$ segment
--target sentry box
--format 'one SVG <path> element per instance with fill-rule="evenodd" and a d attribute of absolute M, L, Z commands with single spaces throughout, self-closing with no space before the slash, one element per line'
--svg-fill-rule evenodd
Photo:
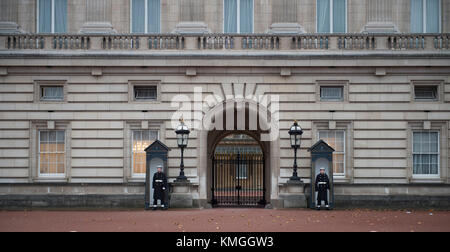
<path fill-rule="evenodd" d="M 158 140 L 156 140 L 150 145 L 145 149 L 146 155 L 146 168 L 145 191 L 145 209 L 149 210 L 152 203 L 153 205 L 153 193 L 154 189 L 152 187 L 152 181 L 153 175 L 157 172 L 157 168 L 160 164 L 163 168 L 163 171 L 166 175 L 168 171 L 167 168 L 168 151 L 171 151 L 165 144 Z M 167 188 L 165 198 L 165 203 L 169 205 L 169 191 Z"/>
<path fill-rule="evenodd" d="M 333 172 L 333 153 L 335 150 L 323 140 L 319 140 L 318 142 L 311 147 L 308 151 L 311 152 L 311 174 L 310 193 L 311 191 L 309 206 L 310 204 L 310 208 L 317 209 L 330 209 L 334 208 L 334 195 Z M 320 174 L 320 170 L 323 170 L 326 176 L 317 176 Z M 328 177 L 328 185 L 326 181 Z M 318 202 L 319 199 L 322 202 Z"/>

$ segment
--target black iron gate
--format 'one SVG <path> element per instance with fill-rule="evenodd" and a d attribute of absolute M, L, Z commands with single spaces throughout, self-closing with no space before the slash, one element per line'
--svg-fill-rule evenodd
<path fill-rule="evenodd" d="M 212 162 L 212 202 L 213 206 L 225 207 L 226 206 L 254 206 L 257 207 L 266 205 L 265 196 L 265 162 L 263 154 L 238 154 L 214 154 Z"/>

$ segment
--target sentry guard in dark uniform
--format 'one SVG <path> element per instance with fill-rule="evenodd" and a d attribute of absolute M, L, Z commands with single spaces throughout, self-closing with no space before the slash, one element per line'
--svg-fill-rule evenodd
<path fill-rule="evenodd" d="M 328 176 L 325 172 L 325 168 L 321 167 L 323 168 L 320 168 L 320 173 L 317 175 L 315 184 L 315 188 L 318 193 L 317 198 L 317 210 L 321 210 L 320 209 L 322 205 L 322 200 L 323 202 L 324 200 L 326 209 L 329 210 L 328 195 L 328 191 L 330 188 L 330 184 Z"/>
<path fill-rule="evenodd" d="M 158 198 L 161 202 L 161 206 L 163 210 L 167 210 L 167 206 L 165 203 L 165 191 L 167 188 L 167 180 L 166 176 L 162 171 L 162 167 L 160 164 L 157 168 L 157 172 L 154 174 L 153 179 L 152 188 L 154 189 L 154 193 L 153 198 L 154 199 L 153 206 L 153 210 L 156 210 L 158 206 L 157 204 Z"/>

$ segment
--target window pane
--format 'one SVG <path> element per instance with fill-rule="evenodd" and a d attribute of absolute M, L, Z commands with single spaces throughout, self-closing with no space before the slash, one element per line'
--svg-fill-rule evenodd
<path fill-rule="evenodd" d="M 437 99 L 437 86 L 415 86 L 414 89 L 415 95 L 415 99 L 430 99 L 432 100 Z"/>
<path fill-rule="evenodd" d="M 67 29 L 67 0 L 54 0 L 55 16 L 55 33 L 66 33 Z"/>
<path fill-rule="evenodd" d="M 326 100 L 342 100 L 343 96 L 343 88 L 341 87 L 321 87 L 320 91 L 321 99 Z"/>
<path fill-rule="evenodd" d="M 317 32 L 322 33 L 328 33 L 331 31 L 330 28 L 330 1 L 328 0 L 317 0 Z"/>
<path fill-rule="evenodd" d="M 145 33 L 145 0 L 132 0 L 132 14 L 131 12 L 132 20 L 132 33 Z"/>
<path fill-rule="evenodd" d="M 414 33 L 422 33 L 423 31 L 423 0 L 411 0 L 411 19 L 410 17 L 411 23 L 411 32 Z"/>
<path fill-rule="evenodd" d="M 41 174 L 48 173 L 48 154 L 40 154 L 40 172 Z"/>
<path fill-rule="evenodd" d="M 413 135 L 413 152 L 416 153 L 420 153 L 421 151 L 421 133 L 417 132 L 414 132 Z"/>
<path fill-rule="evenodd" d="M 334 160 L 333 161 L 334 165 L 333 163 L 334 169 L 334 173 L 339 174 L 343 174 L 344 172 L 344 154 L 334 154 L 333 157 Z"/>
<path fill-rule="evenodd" d="M 135 93 L 135 99 L 156 99 L 157 97 L 157 87 L 155 86 L 136 86 L 134 87 Z"/>
<path fill-rule="evenodd" d="M 39 12 L 39 20 L 38 29 L 40 33 L 51 33 L 51 23 L 52 15 L 51 13 L 52 9 L 51 4 L 51 0 L 39 0 L 39 8 L 38 6 Z"/>
<path fill-rule="evenodd" d="M 45 142 L 48 141 L 48 132 L 46 131 L 40 131 L 40 140 L 41 142 Z"/>
<path fill-rule="evenodd" d="M 240 0 L 240 33 L 252 33 L 253 31 L 253 0 Z"/>
<path fill-rule="evenodd" d="M 63 100 L 63 86 L 45 86 L 41 88 L 41 99 L 44 100 Z"/>
<path fill-rule="evenodd" d="M 237 0 L 224 0 L 224 32 L 227 33 L 237 33 Z"/>
<path fill-rule="evenodd" d="M 438 133 L 434 132 L 433 132 L 431 133 L 430 134 L 430 152 L 433 153 L 437 153 L 439 152 L 438 147 L 439 147 L 438 138 Z"/>
<path fill-rule="evenodd" d="M 57 134 L 56 138 L 58 143 L 63 143 L 65 142 L 65 138 L 64 131 L 57 131 L 56 134 Z"/>
<path fill-rule="evenodd" d="M 439 0 L 427 0 L 426 3 L 426 32 L 429 33 L 439 33 L 439 25 L 440 21 L 439 19 L 440 15 L 439 10 L 439 4 L 440 6 Z"/>
<path fill-rule="evenodd" d="M 333 33 L 345 33 L 346 29 L 346 0 L 333 0 Z"/>
<path fill-rule="evenodd" d="M 160 0 L 148 0 L 148 33 L 159 33 L 160 31 Z"/>
<path fill-rule="evenodd" d="M 335 151 L 340 152 L 344 152 L 344 132 L 342 131 L 336 131 L 336 143 L 335 147 L 336 147 Z"/>

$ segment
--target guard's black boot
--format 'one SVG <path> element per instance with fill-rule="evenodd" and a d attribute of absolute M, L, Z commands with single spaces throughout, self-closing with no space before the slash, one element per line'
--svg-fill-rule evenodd
<path fill-rule="evenodd" d="M 320 208 L 322 207 L 318 206 L 317 205 L 316 210 L 320 211 L 322 209 Z"/>
<path fill-rule="evenodd" d="M 330 210 L 330 209 L 329 205 L 326 205 L 326 210 Z"/>

